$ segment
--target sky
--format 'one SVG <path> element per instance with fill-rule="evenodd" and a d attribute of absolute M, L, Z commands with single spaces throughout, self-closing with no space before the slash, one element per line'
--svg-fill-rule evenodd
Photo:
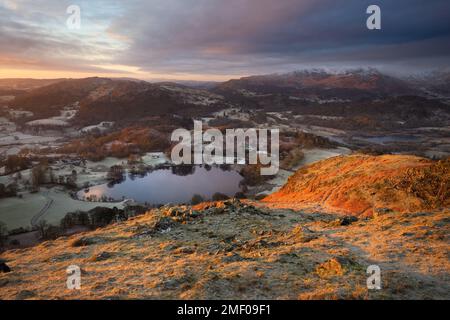
<path fill-rule="evenodd" d="M 409 73 L 448 68 L 450 64 L 450 0 L 444 0 L 255 0 L 97 0 L 0 0 L 0 78 L 77 78 L 95 76 L 140 78 L 145 80 L 162 79 L 221 81 L 249 75 L 287 72 L 302 69 L 317 68 L 344 69 L 362 67 L 373 67 L 395 73 Z M 377 4 L 381 10 L 381 30 L 369 30 L 366 26 L 367 6 Z M 71 4 L 80 7 L 80 29 L 68 29 L 66 22 L 70 15 L 66 11 Z"/>

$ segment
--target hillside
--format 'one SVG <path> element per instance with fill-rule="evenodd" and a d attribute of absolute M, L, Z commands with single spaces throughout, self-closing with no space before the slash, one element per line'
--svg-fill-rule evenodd
<path fill-rule="evenodd" d="M 8 79 L 0 79 L 0 90 L 13 90 L 26 91 L 53 84 L 65 80 L 63 79 L 37 79 L 17 78 L 12 78 Z"/>
<path fill-rule="evenodd" d="M 216 86 L 210 90 L 223 96 L 229 102 L 250 110 L 263 110 L 267 112 L 285 112 L 290 111 L 295 115 L 345 117 L 347 121 L 338 122 L 313 119 L 315 125 L 339 129 L 364 131 L 373 130 L 399 130 L 399 124 L 402 129 L 422 126 L 429 127 L 448 125 L 450 117 L 450 108 L 443 93 L 448 86 L 444 76 L 435 79 L 433 74 L 426 78 L 401 78 L 382 73 L 375 69 L 359 69 L 334 72 L 318 69 L 312 69 L 279 74 L 252 76 L 227 81 Z M 438 83 L 442 90 L 436 90 L 430 87 L 430 83 Z"/>
<path fill-rule="evenodd" d="M 375 219 L 355 221 L 330 214 L 308 213 L 301 211 L 259 209 L 247 204 L 235 201 L 210 204 L 208 209 L 194 210 L 188 207 L 165 208 L 151 211 L 142 216 L 101 229 L 45 243 L 31 249 L 7 251 L 2 256 L 13 272 L 0 274 L 0 299 L 391 299 L 395 298 L 414 299 L 448 299 L 450 290 L 448 279 L 449 262 L 447 256 L 449 229 L 448 212 L 402 214 L 394 213 L 379 216 Z M 382 291 L 368 291 L 366 285 L 366 268 L 374 263 L 382 267 Z M 80 266 L 82 271 L 81 291 L 66 290 L 66 268 L 74 264 Z"/>
<path fill-rule="evenodd" d="M 402 212 L 413 212 L 425 210 L 434 210 L 445 207 L 450 207 L 450 159 L 436 162 L 413 156 L 391 155 L 376 156 L 360 155 L 354 155 L 343 157 L 338 157 L 318 162 L 297 171 L 280 191 L 267 197 L 264 201 L 274 206 L 295 207 L 310 205 L 317 205 L 325 209 L 355 215 L 370 216 L 381 210 L 388 210 Z"/>
<path fill-rule="evenodd" d="M 354 155 L 321 161 L 297 172 L 280 192 L 269 197 L 265 202 L 231 200 L 222 202 L 203 203 L 196 206 L 166 206 L 103 228 L 43 243 L 33 248 L 7 251 L 0 256 L 12 270 L 8 273 L 0 273 L 0 299 L 450 299 L 448 247 L 450 232 L 448 194 L 448 161 L 434 162 L 412 156 L 387 156 L 375 157 Z M 302 209 L 273 208 L 276 199 L 289 200 L 291 204 L 303 205 L 303 200 L 340 201 L 331 203 L 349 211 L 361 201 L 358 211 L 374 199 L 393 210 L 381 210 L 369 218 L 346 216 L 314 207 Z M 382 291 L 369 291 L 366 286 L 366 268 L 374 264 L 380 266 L 382 273 Z M 78 291 L 66 290 L 66 267 L 76 264 L 82 269 L 82 288 Z M 369 216 L 369 210 L 363 210 L 364 215 Z M 445 208 L 430 210 L 439 207 L 438 202 Z"/>
<path fill-rule="evenodd" d="M 143 81 L 102 78 L 95 77 L 93 78 L 65 80 L 32 90 L 18 96 L 10 103 L 12 107 L 19 108 L 33 112 L 37 118 L 59 115 L 60 111 L 66 106 L 79 105 L 79 110 L 73 122 L 86 125 L 106 121 L 135 120 L 147 116 L 170 114 L 184 114 L 188 112 L 193 115 L 200 113 L 205 110 L 213 110 L 226 105 L 222 97 L 204 90 L 190 88 L 172 83 L 160 83 L 154 84 Z"/>
<path fill-rule="evenodd" d="M 34 112 L 34 116 L 29 121 L 59 116 L 64 107 L 79 110 L 70 123 L 79 126 L 95 125 L 103 121 L 132 122 L 150 117 L 170 114 L 188 118 L 209 116 L 214 112 L 232 107 L 238 107 L 246 110 L 291 111 L 295 115 L 346 117 L 350 121 L 340 122 L 332 121 L 328 122 L 321 119 L 312 120 L 316 125 L 358 130 L 371 129 L 378 130 L 382 129 L 395 130 L 399 128 L 399 123 L 403 128 L 444 126 L 448 125 L 450 117 L 450 108 L 443 95 L 449 83 L 444 75 L 431 75 L 425 78 L 409 78 L 401 79 L 380 72 L 374 69 L 361 69 L 333 72 L 313 69 L 280 74 L 253 76 L 228 81 L 211 86 L 195 88 L 175 83 L 166 82 L 156 83 L 129 79 L 93 78 L 44 81 L 38 81 L 26 91 L 18 91 L 14 89 L 2 90 L 10 107 Z M 429 83 L 439 84 L 439 91 L 429 87 Z"/>
<path fill-rule="evenodd" d="M 311 98 L 311 97 L 332 98 L 360 98 L 377 97 L 407 94 L 412 92 L 408 83 L 402 80 L 381 73 L 374 69 L 363 69 L 349 70 L 341 72 L 330 72 L 318 69 L 305 70 L 282 74 L 265 75 L 245 77 L 240 79 L 228 81 L 217 86 L 216 89 L 218 92 L 229 93 L 238 92 L 242 93 L 265 94 L 290 94 L 296 97 Z"/>

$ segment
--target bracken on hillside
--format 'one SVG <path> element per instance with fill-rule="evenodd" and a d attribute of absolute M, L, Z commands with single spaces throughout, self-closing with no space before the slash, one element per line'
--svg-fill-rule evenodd
<path fill-rule="evenodd" d="M 273 206 L 301 208 L 303 206 L 310 206 L 315 204 L 326 209 L 349 214 L 369 216 L 380 210 L 391 210 L 401 212 L 413 212 L 423 210 L 433 210 L 450 206 L 450 158 L 438 162 L 414 156 L 394 155 L 372 156 L 356 154 L 356 155 L 336 157 L 318 162 L 297 171 L 280 191 L 269 196 L 263 200 Z"/>

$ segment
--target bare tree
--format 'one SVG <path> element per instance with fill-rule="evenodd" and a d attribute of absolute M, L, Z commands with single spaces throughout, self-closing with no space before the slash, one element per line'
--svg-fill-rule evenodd
<path fill-rule="evenodd" d="M 0 221 L 0 247 L 3 247 L 6 242 L 8 235 L 8 231 L 5 223 Z"/>

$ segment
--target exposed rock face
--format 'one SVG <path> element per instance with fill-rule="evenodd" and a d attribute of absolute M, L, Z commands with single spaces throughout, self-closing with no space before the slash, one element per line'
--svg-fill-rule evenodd
<path fill-rule="evenodd" d="M 303 204 L 317 204 L 326 209 L 354 215 L 372 216 L 374 213 L 391 211 L 408 212 L 446 208 L 450 207 L 450 159 L 437 162 L 413 156 L 393 155 L 374 156 L 362 155 L 350 155 L 337 157 L 318 162 L 297 171 L 280 191 L 269 196 L 262 201 L 275 204 L 279 203 L 287 207 L 292 206 L 298 208 Z"/>

